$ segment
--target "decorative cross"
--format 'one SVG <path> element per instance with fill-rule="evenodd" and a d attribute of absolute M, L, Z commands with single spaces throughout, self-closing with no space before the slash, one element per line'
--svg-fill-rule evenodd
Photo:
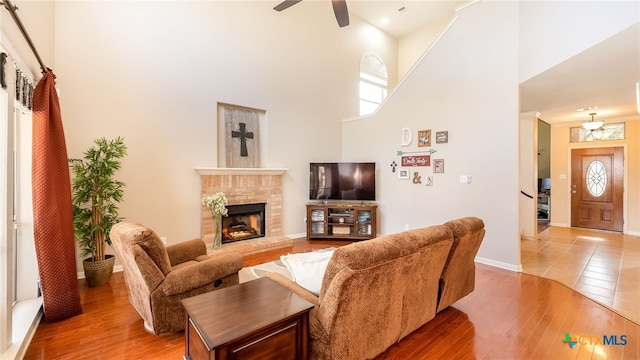
<path fill-rule="evenodd" d="M 392 169 L 392 172 L 395 173 L 397 165 L 397 164 L 394 160 L 390 165 Z"/>
<path fill-rule="evenodd" d="M 241 149 L 240 154 L 243 158 L 248 156 L 248 152 L 247 148 L 246 139 L 253 139 L 253 132 L 247 132 L 246 129 L 246 123 L 239 123 L 239 131 L 232 131 L 231 134 L 232 138 L 240 138 L 241 144 Z"/>

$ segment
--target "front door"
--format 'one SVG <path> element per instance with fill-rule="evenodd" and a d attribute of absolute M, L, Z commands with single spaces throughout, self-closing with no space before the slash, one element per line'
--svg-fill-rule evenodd
<path fill-rule="evenodd" d="M 623 231 L 623 176 L 624 168 L 622 147 L 606 148 L 578 149 L 572 150 L 571 195 L 571 226 L 616 231 Z"/>

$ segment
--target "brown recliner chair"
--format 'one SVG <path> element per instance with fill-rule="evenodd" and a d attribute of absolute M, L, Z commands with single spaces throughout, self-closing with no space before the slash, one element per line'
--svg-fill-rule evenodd
<path fill-rule="evenodd" d="M 243 260 L 239 253 L 225 251 L 209 256 L 204 241 L 200 239 L 195 239 L 165 246 L 154 231 L 140 224 L 128 222 L 122 222 L 113 226 L 110 237 L 117 256 L 122 264 L 130 302 L 143 319 L 145 328 L 156 335 L 163 333 L 183 330 L 185 326 L 185 313 L 180 301 L 186 298 L 239 283 L 238 271 L 243 267 Z"/>

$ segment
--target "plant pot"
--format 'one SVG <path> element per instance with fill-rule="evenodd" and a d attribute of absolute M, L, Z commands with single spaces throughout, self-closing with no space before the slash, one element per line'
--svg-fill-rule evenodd
<path fill-rule="evenodd" d="M 95 261 L 90 258 L 83 260 L 83 265 L 86 281 L 89 287 L 95 287 L 107 284 L 110 280 L 112 274 L 115 261 L 114 255 L 105 255 L 105 260 L 99 260 Z"/>

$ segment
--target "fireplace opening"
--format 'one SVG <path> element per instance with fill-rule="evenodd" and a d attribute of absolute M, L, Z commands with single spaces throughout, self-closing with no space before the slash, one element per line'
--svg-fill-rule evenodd
<path fill-rule="evenodd" d="M 265 203 L 257 203 L 253 204 L 229 205 L 227 207 L 228 212 L 228 216 L 222 218 L 222 243 L 228 243 L 237 241 L 263 237 L 265 236 Z"/>

